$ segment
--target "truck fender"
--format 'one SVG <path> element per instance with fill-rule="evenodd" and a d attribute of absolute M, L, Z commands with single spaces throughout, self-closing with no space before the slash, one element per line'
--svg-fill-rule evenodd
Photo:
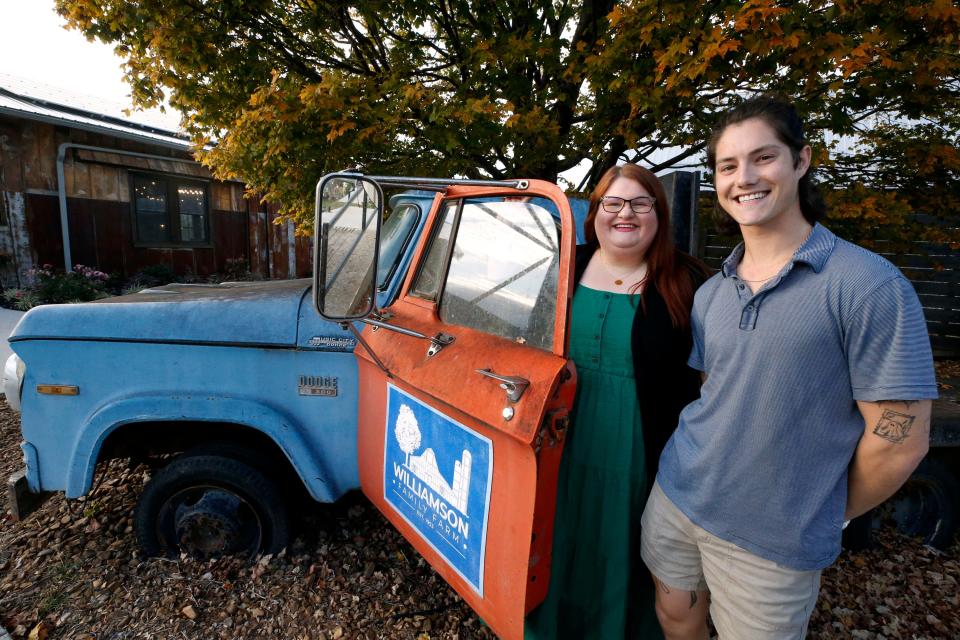
<path fill-rule="evenodd" d="M 91 490 L 98 455 L 104 442 L 113 431 L 124 425 L 140 422 L 164 422 L 201 421 L 234 423 L 246 426 L 264 433 L 281 449 L 314 499 L 321 502 L 333 501 L 348 489 L 330 485 L 332 476 L 323 465 L 323 456 L 314 455 L 310 444 L 303 436 L 301 426 L 281 411 L 264 403 L 242 398 L 204 395 L 195 396 L 154 394 L 145 394 L 120 399 L 98 407 L 78 432 L 78 437 L 74 444 L 65 490 L 66 498 L 77 498 Z"/>

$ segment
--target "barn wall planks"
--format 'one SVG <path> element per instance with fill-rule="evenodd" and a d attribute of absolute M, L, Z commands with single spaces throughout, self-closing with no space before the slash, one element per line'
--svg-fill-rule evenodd
<path fill-rule="evenodd" d="M 25 285 L 28 271 L 38 263 L 64 267 L 60 212 L 57 196 L 56 156 L 60 145 L 66 142 L 106 148 L 106 151 L 70 148 L 64 160 L 64 172 L 72 263 L 89 265 L 128 278 L 149 265 L 165 264 L 181 275 L 201 278 L 247 267 L 256 278 L 306 277 L 311 272 L 312 242 L 309 237 L 295 236 L 290 224 L 277 225 L 278 207 L 245 197 L 242 184 L 213 180 L 208 169 L 191 161 L 189 153 L 75 129 L 0 115 L 0 285 L 7 287 Z M 155 172 L 208 182 L 212 248 L 162 248 L 136 247 L 133 242 L 130 183 L 130 172 Z M 114 153 L 111 149 L 169 157 L 169 159 L 135 157 Z"/>

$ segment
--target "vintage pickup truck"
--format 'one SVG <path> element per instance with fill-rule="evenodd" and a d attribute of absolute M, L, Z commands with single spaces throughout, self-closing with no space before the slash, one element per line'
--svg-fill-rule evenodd
<path fill-rule="evenodd" d="M 87 304 L 41 306 L 26 314 L 9 339 L 15 353 L 5 365 L 4 389 L 8 404 L 22 411 L 24 469 L 9 481 L 14 517 L 25 516 L 44 492 L 63 491 L 68 499 L 83 496 L 92 488 L 97 463 L 113 456 L 160 462 L 139 500 L 134 519 L 138 541 L 148 555 L 187 553 L 199 556 L 279 551 L 290 539 L 290 508 L 305 495 L 329 503 L 358 486 L 501 637 L 521 637 L 523 616 L 544 598 L 548 581 L 556 475 L 577 376 L 566 352 L 574 250 L 585 207 L 576 215 L 558 186 L 537 180 L 483 181 L 372 177 L 340 173 L 318 183 L 314 280 L 168 286 Z"/>
<path fill-rule="evenodd" d="M 500 636 L 520 637 L 524 613 L 541 600 L 547 586 L 555 478 L 576 376 L 565 350 L 576 224 L 565 194 L 554 184 L 536 181 L 491 182 L 402 180 L 398 183 L 341 177 L 328 179 L 318 196 L 318 211 L 342 210 L 336 225 L 321 221 L 324 259 L 315 278 L 323 277 L 327 316 L 340 304 L 348 311 L 332 322 L 316 312 L 310 280 L 166 286 L 88 304 L 39 306 L 25 315 L 9 339 L 14 355 L 5 368 L 6 401 L 22 411 L 24 469 L 10 481 L 15 516 L 26 515 L 36 494 L 58 490 L 75 499 L 91 490 L 98 461 L 113 457 L 161 460 L 138 501 L 134 517 L 137 540 L 148 554 L 198 554 L 277 552 L 290 540 L 290 509 L 305 494 L 328 503 L 361 486 Z M 361 333 L 346 317 L 359 317 L 376 299 L 377 312 Z M 359 299 L 355 273 L 365 278 L 367 298 Z M 387 203 L 379 185 L 398 191 Z"/>

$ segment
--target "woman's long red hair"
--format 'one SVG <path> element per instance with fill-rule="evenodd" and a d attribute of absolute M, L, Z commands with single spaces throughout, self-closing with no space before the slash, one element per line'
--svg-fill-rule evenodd
<path fill-rule="evenodd" d="M 690 326 L 690 313 L 695 288 L 691 277 L 692 273 L 699 273 L 705 277 L 709 272 L 708 268 L 699 260 L 679 251 L 674 245 L 669 203 L 661 183 L 652 172 L 634 163 L 611 167 L 605 172 L 590 195 L 588 212 L 584 225 L 584 235 L 588 245 L 596 249 L 599 245 L 595 228 L 595 221 L 601 200 L 614 180 L 620 177 L 628 178 L 641 184 L 656 201 L 655 206 L 658 228 L 645 257 L 647 264 L 647 280 L 652 281 L 666 304 L 673 327 L 685 330 Z M 634 290 L 642 284 L 636 283 Z"/>

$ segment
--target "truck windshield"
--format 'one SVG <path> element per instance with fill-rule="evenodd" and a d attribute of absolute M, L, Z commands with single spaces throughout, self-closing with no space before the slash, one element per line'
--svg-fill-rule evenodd
<path fill-rule="evenodd" d="M 395 271 L 406 246 L 415 228 L 421 211 L 417 205 L 408 203 L 401 205 L 394 209 L 384 221 L 380 234 L 380 254 L 377 275 L 378 288 L 383 291 L 387 286 Z"/>

